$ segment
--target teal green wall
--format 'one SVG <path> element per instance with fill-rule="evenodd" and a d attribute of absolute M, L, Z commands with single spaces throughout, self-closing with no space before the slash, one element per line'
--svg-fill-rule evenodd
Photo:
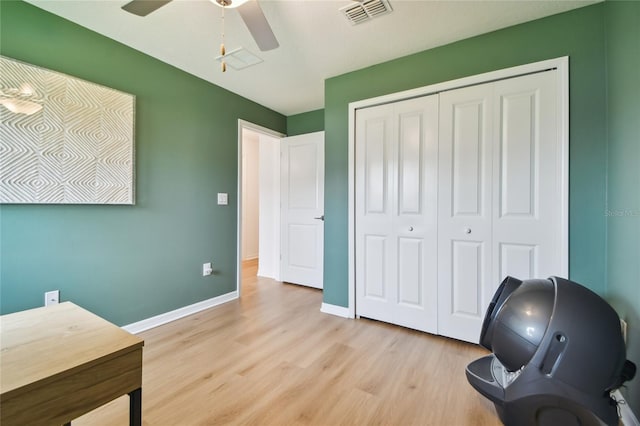
<path fill-rule="evenodd" d="M 324 130 L 324 109 L 315 110 L 290 116 L 287 117 L 287 136 L 293 136 L 301 134 L 310 133 Z"/>
<path fill-rule="evenodd" d="M 325 139 L 326 149 L 325 210 L 325 269 L 324 302 L 345 307 L 348 303 L 347 212 L 347 189 L 348 103 L 359 100 L 508 67 L 564 56 L 570 56 L 570 277 L 602 294 L 605 290 L 606 222 L 603 213 L 606 191 L 606 126 L 603 4 L 597 4 L 458 42 L 329 79 L 325 83 Z"/>
<path fill-rule="evenodd" d="M 628 323 L 628 345 L 627 356 L 640 366 L 640 79 L 640 2 L 606 2 L 606 24 L 608 132 L 608 174 L 606 218 L 608 235 L 607 254 L 607 296 L 619 313 Z M 628 384 L 626 398 L 636 414 L 640 413 L 640 375 Z"/>
<path fill-rule="evenodd" d="M 0 52 L 4 55 L 136 95 L 136 206 L 32 205 L 0 205 L 0 308 L 2 314 L 43 305 L 44 291 L 60 289 L 62 300 L 70 300 L 120 325 L 127 324 L 232 291 L 236 286 L 237 122 L 239 118 L 282 132 L 286 132 L 286 117 L 95 33 L 25 3 L 2 0 L 0 8 Z M 209 277 L 201 277 L 201 264 L 212 260 L 217 274 Z M 230 205 L 216 206 L 216 192 L 228 192 Z"/>

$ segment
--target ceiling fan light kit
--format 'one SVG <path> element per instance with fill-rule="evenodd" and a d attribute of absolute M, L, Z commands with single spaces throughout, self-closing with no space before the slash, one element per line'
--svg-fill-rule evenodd
<path fill-rule="evenodd" d="M 211 0 L 213 3 L 221 7 L 226 8 L 237 8 L 251 0 Z"/>

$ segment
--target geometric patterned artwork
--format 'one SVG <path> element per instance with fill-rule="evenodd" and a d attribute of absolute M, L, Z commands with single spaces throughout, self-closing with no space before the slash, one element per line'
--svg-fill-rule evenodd
<path fill-rule="evenodd" d="M 135 96 L 52 71 L 0 56 L 0 203 L 59 204 L 134 204 L 134 124 Z"/>

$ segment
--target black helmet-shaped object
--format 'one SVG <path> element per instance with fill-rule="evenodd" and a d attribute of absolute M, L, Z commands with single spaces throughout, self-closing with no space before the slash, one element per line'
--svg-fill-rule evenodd
<path fill-rule="evenodd" d="M 467 379 L 474 388 L 494 402 L 498 414 L 505 425 L 618 425 L 617 406 L 608 394 L 621 386 L 624 381 L 633 379 L 636 365 L 627 360 L 618 316 L 611 306 L 598 295 L 577 283 L 560 278 L 519 280 L 508 276 L 498 288 L 486 313 L 480 337 L 480 344 L 494 353 L 475 361 L 466 368 Z"/>

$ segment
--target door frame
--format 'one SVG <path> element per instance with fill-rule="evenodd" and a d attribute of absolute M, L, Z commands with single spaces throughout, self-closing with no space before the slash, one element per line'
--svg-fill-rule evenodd
<path fill-rule="evenodd" d="M 356 290 L 355 259 L 355 139 L 356 111 L 363 108 L 435 94 L 445 91 L 549 70 L 556 69 L 558 73 L 557 109 L 558 113 L 558 124 L 557 135 L 560 146 L 558 164 L 561 182 L 560 187 L 562 203 L 560 207 L 561 217 L 561 239 L 562 264 L 560 275 L 568 277 L 569 271 L 569 138 L 569 56 L 556 58 L 484 73 L 390 94 L 349 103 L 348 122 L 349 133 L 348 138 L 348 270 L 348 318 L 356 318 L 355 295 Z"/>
<path fill-rule="evenodd" d="M 236 244 L 237 248 L 236 259 L 237 264 L 236 273 L 236 289 L 238 297 L 241 297 L 242 287 L 242 209 L 243 181 L 242 177 L 243 173 L 243 169 L 242 164 L 243 156 L 242 148 L 243 130 L 248 130 L 279 139 L 287 136 L 279 132 L 242 119 L 238 119 L 237 148 L 238 173 L 237 178 L 237 239 Z"/>

